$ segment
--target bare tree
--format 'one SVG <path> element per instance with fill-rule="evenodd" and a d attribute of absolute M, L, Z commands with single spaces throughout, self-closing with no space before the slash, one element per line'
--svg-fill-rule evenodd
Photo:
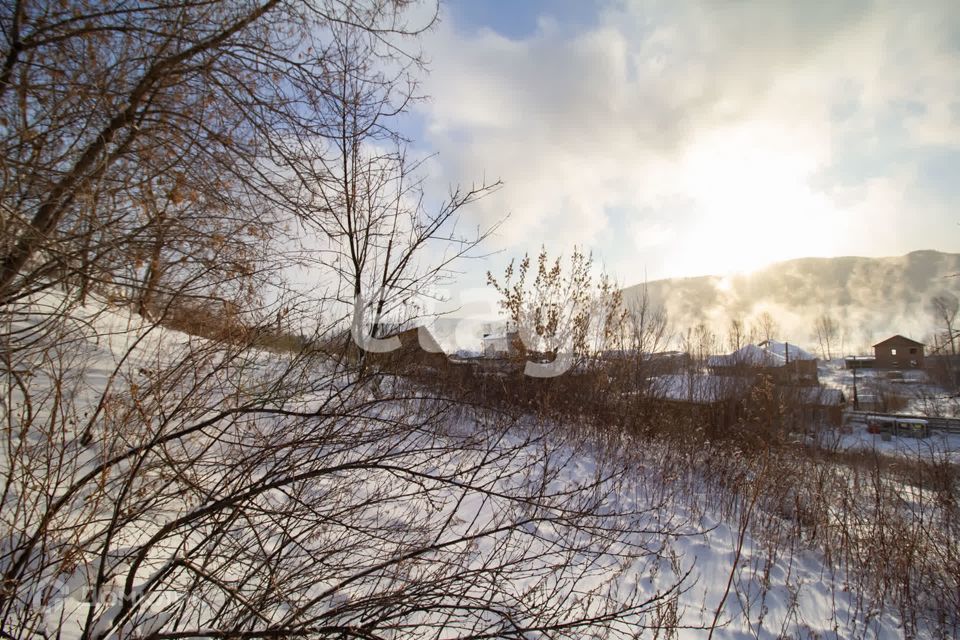
<path fill-rule="evenodd" d="M 610 397 L 629 398 L 630 414 L 638 419 L 655 413 L 658 409 L 657 396 L 661 395 L 662 376 L 678 372 L 684 363 L 678 354 L 668 351 L 671 339 L 669 319 L 665 309 L 657 305 L 650 299 L 647 287 L 645 282 L 638 297 L 624 303 L 623 326 L 622 331 L 618 333 L 614 343 L 620 347 L 618 357 L 610 359 L 606 364 L 606 370 L 611 378 Z"/>
<path fill-rule="evenodd" d="M 737 351 L 749 341 L 745 324 L 742 318 L 738 316 L 730 317 L 727 333 L 727 343 L 731 351 Z"/>
<path fill-rule="evenodd" d="M 931 310 L 937 322 L 941 323 L 942 329 L 941 331 L 943 342 L 949 345 L 951 355 L 956 355 L 956 346 L 955 341 L 956 333 L 954 326 L 960 305 L 960 300 L 954 295 L 947 293 L 943 293 L 932 298 L 931 303 Z"/>
<path fill-rule="evenodd" d="M 352 27 L 336 26 L 334 44 L 329 50 L 326 69 L 332 88 L 324 97 L 325 110 L 334 115 L 327 146 L 311 141 L 308 151 L 296 163 L 302 194 L 298 210 L 307 232 L 317 237 L 323 248 L 318 257 L 319 266 L 336 274 L 336 300 L 354 315 L 354 339 L 365 349 L 375 349 L 386 321 L 396 326 L 420 312 L 410 302 L 449 280 L 454 262 L 477 255 L 474 251 L 493 229 L 479 229 L 468 235 L 459 231 L 459 210 L 500 186 L 496 183 L 453 189 L 446 200 L 432 206 L 425 203 L 423 161 L 410 160 L 405 141 L 387 127 L 388 120 L 416 96 L 403 67 L 397 73 L 371 72 L 377 66 L 377 43 L 356 36 Z M 437 251 L 429 260 L 422 259 L 431 251 Z"/>
<path fill-rule="evenodd" d="M 101 263 L 100 254 L 124 244 L 157 240 L 157 211 L 145 212 L 142 197 L 200 203 L 180 210 L 215 207 L 232 217 L 229 231 L 251 227 L 279 235 L 283 225 L 273 223 L 280 213 L 299 214 L 298 168 L 314 141 L 323 147 L 333 136 L 340 117 L 325 98 L 336 91 L 337 75 L 329 72 L 345 31 L 399 63 L 398 86 L 419 64 L 418 56 L 405 51 L 403 41 L 431 22 L 408 27 L 401 2 L 380 1 L 366 4 L 328 0 L 305 4 L 276 0 L 104 6 L 84 1 L 63 5 L 21 0 L 5 5 L 1 19 L 8 37 L 0 81 L 0 148 L 5 168 L 0 194 L 7 233 L 0 248 L 0 294 L 4 299 L 46 286 L 81 264 Z M 357 74 L 376 75 L 376 68 L 355 68 Z M 103 195 L 113 198 L 113 206 L 104 207 Z"/>
<path fill-rule="evenodd" d="M 514 326 L 518 328 L 524 351 L 533 355 L 550 357 L 553 361 L 549 365 L 527 362 L 527 374 L 539 377 L 551 377 L 565 373 L 572 367 L 595 359 L 606 349 L 613 345 L 622 331 L 624 315 L 621 292 L 604 273 L 595 282 L 591 271 L 593 259 L 574 248 L 566 269 L 560 256 L 551 261 L 543 248 L 537 257 L 535 271 L 530 256 L 526 254 L 515 271 L 513 260 L 507 267 L 501 281 L 488 272 L 487 281 L 501 296 L 500 305 Z"/>
<path fill-rule="evenodd" d="M 832 315 L 825 311 L 818 316 L 815 325 L 816 337 L 820 346 L 822 357 L 828 360 L 832 359 L 832 349 L 834 344 L 839 337 L 840 333 L 839 325 Z"/>
<path fill-rule="evenodd" d="M 149 631 L 154 637 L 303 635 L 365 638 L 401 633 L 406 637 L 472 637 L 514 635 L 552 627 L 559 638 L 596 634 L 630 638 L 656 604 L 677 589 L 623 596 L 616 584 L 623 571 L 652 571 L 660 556 L 649 551 L 681 524 L 662 520 L 662 497 L 624 502 L 622 496 L 639 494 L 627 460 L 598 459 L 596 472 L 586 476 L 568 475 L 564 440 L 549 431 L 522 429 L 494 413 L 462 411 L 448 401 L 404 386 L 373 400 L 365 383 L 350 382 L 310 354 L 254 354 L 247 345 L 191 340 L 148 347 L 158 328 L 150 323 L 129 335 L 130 349 L 116 353 L 88 348 L 103 338 L 104 318 L 85 317 L 36 343 L 36 355 L 48 363 L 10 392 L 24 395 L 5 416 L 3 549 L 0 623 L 19 637 L 69 630 L 89 639 Z M 108 362 L 116 362 L 110 376 L 91 388 L 88 379 Z M 71 372 L 51 386 L 50 379 L 59 369 Z M 583 582 L 595 579 L 604 587 L 586 589 Z"/>
<path fill-rule="evenodd" d="M 688 370 L 693 373 L 700 373 L 707 364 L 709 356 L 718 352 L 721 343 L 718 337 L 706 323 L 701 322 L 694 327 L 688 327 L 686 333 L 680 336 L 680 347 L 688 356 L 689 365 Z"/>
<path fill-rule="evenodd" d="M 762 337 L 765 341 L 776 339 L 779 329 L 778 324 L 770 312 L 764 310 L 757 318 L 753 330 L 757 335 Z"/>
<path fill-rule="evenodd" d="M 666 493 L 646 493 L 628 458 L 598 457 L 593 474 L 571 474 L 569 436 L 459 404 L 420 386 L 396 379 L 376 389 L 358 362 L 331 362 L 317 346 L 343 335 L 347 294 L 369 287 L 374 301 L 361 309 L 375 328 L 407 296 L 419 295 L 483 237 L 455 234 L 456 212 L 484 190 L 456 191 L 440 209 L 428 209 L 390 118 L 414 92 L 403 84 L 421 63 L 403 49 L 405 3 L 244 1 L 157 4 L 13 2 L 0 10 L 8 44 L 0 76 L 2 146 L 0 312 L 2 418 L 0 548 L 0 627 L 6 637 L 309 637 L 344 638 L 636 637 L 660 604 L 677 595 L 682 576 L 657 590 L 622 590 L 623 576 L 655 573 L 678 523 L 663 518 Z M 176 305 L 199 300 L 205 313 L 235 322 L 238 331 L 201 337 L 168 330 Z M 280 286 L 286 261 L 294 256 L 336 285 L 310 300 Z M 265 350 L 260 339 L 267 328 L 309 334 L 303 349 Z M 319 246 L 284 250 L 281 224 L 297 221 L 317 236 Z M 118 291 L 144 315 L 109 304 Z"/>

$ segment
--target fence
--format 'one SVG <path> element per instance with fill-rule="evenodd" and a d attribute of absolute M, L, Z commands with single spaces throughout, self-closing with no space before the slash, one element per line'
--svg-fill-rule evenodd
<path fill-rule="evenodd" d="M 926 421 L 930 430 L 935 431 L 952 434 L 960 434 L 960 418 L 934 417 L 922 415 L 914 415 L 894 414 L 871 411 L 846 411 L 844 414 L 844 423 L 854 422 L 859 423 L 866 423 L 869 417 L 887 417 L 901 419 L 920 419 Z"/>

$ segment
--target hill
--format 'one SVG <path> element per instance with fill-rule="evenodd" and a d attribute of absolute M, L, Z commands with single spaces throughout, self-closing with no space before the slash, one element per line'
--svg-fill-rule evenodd
<path fill-rule="evenodd" d="M 960 254 L 924 250 L 897 257 L 870 258 L 866 257 L 805 258 L 776 263 L 751 273 L 732 275 L 657 280 L 624 288 L 624 298 L 628 304 L 640 301 L 645 286 L 651 302 L 668 311 L 672 326 L 679 331 L 704 321 L 716 332 L 724 336 L 731 318 L 742 318 L 748 325 L 765 312 L 770 312 L 779 327 L 776 337 L 814 348 L 816 344 L 814 325 L 816 317 L 827 312 L 837 320 L 846 352 L 863 351 L 877 341 L 897 332 L 926 342 L 937 326 L 930 308 L 931 298 L 943 294 L 958 295 L 960 282 L 954 275 L 960 273 Z"/>

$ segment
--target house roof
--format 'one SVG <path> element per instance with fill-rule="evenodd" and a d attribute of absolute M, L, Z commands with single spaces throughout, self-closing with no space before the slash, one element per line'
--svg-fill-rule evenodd
<path fill-rule="evenodd" d="M 794 345 L 790 345 L 772 340 L 768 340 L 757 345 L 749 344 L 728 355 L 712 356 L 708 358 L 708 365 L 716 367 L 750 366 L 759 367 L 779 367 L 785 365 L 789 357 L 789 361 L 806 360 L 815 360 L 814 356 Z"/>
<path fill-rule="evenodd" d="M 786 361 L 788 355 L 790 361 L 801 360 L 816 360 L 816 356 L 802 349 L 796 345 L 771 339 L 762 341 L 757 345 L 766 351 Z"/>
<path fill-rule="evenodd" d="M 712 403 L 734 398 L 744 395 L 749 391 L 751 384 L 746 378 L 734 376 L 721 376 L 705 374 L 686 375 L 682 374 L 661 375 L 653 378 L 653 387 L 663 399 L 704 404 Z"/>
<path fill-rule="evenodd" d="M 672 374 L 653 377 L 653 388 L 662 399 L 697 404 L 708 404 L 745 397 L 753 387 L 753 383 L 744 377 L 707 374 Z M 844 396 L 840 389 L 816 386 L 806 387 L 784 387 L 784 392 L 807 406 L 835 406 L 842 403 Z"/>
<path fill-rule="evenodd" d="M 880 342 L 873 345 L 874 348 L 880 346 L 884 345 L 893 341 L 911 344 L 917 346 L 925 346 L 924 343 L 918 342 L 901 335 L 897 334 Z"/>
<path fill-rule="evenodd" d="M 827 406 L 838 405 L 842 403 L 844 396 L 840 389 L 818 386 L 813 386 L 809 387 L 803 387 L 798 389 L 799 397 L 803 403 L 808 405 Z"/>

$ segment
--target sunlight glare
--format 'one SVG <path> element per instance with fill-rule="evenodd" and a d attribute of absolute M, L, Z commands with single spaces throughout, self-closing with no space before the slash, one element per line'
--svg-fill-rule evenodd
<path fill-rule="evenodd" d="M 728 273 L 754 270 L 772 262 L 798 256 L 829 254 L 835 247 L 829 224 L 838 213 L 829 198 L 812 187 L 811 181 L 820 162 L 816 149 L 804 148 L 801 142 L 784 132 L 753 124 L 716 132 L 691 148 L 685 159 L 685 188 L 695 204 L 697 213 L 691 251 L 686 253 L 696 270 L 705 273 Z"/>

